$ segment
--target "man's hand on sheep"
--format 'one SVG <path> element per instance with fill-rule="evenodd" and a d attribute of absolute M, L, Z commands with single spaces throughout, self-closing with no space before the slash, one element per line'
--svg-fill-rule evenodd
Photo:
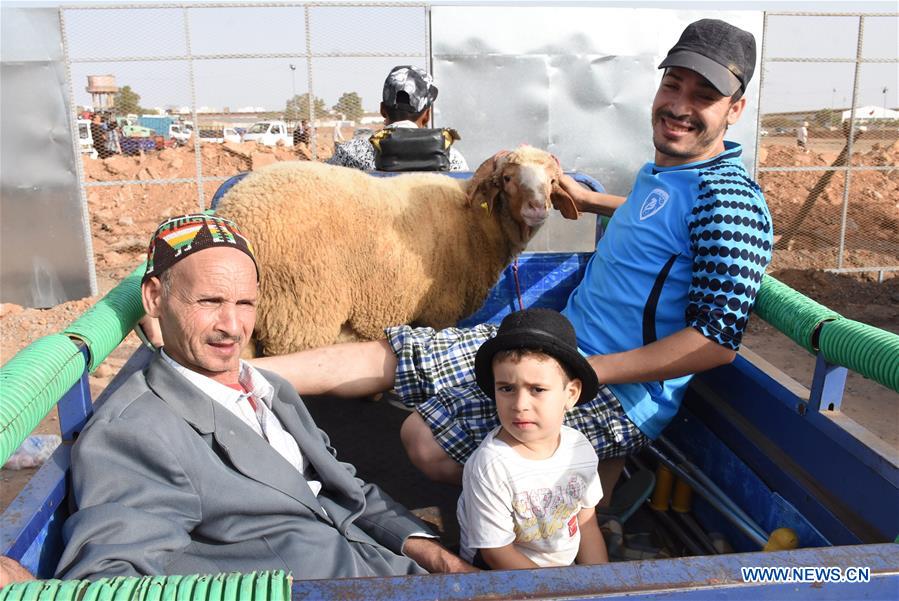
<path fill-rule="evenodd" d="M 626 201 L 625 197 L 603 193 L 595 192 L 580 184 L 569 175 L 563 174 L 560 179 L 560 183 L 562 188 L 571 198 L 579 211 L 592 213 L 609 216 L 622 204 Z"/>

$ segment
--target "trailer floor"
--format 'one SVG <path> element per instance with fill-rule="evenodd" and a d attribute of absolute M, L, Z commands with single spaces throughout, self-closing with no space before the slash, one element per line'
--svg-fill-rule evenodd
<path fill-rule="evenodd" d="M 400 426 L 409 413 L 392 405 L 385 400 L 347 399 L 322 396 L 303 398 L 318 426 L 328 434 L 340 460 L 349 462 L 357 468 L 357 475 L 367 481 L 377 484 L 399 502 L 416 513 L 420 518 L 433 525 L 445 546 L 455 550 L 458 548 L 459 530 L 456 518 L 456 503 L 462 487 L 432 482 L 419 472 L 407 458 L 399 437 Z"/>

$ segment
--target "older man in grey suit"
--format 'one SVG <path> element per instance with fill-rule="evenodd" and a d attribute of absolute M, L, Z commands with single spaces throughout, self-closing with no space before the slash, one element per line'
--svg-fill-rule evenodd
<path fill-rule="evenodd" d="M 255 324 L 258 273 L 252 248 L 233 222 L 205 215 L 189 215 L 164 221 L 153 237 L 141 289 L 147 314 L 158 318 L 165 344 L 142 372 L 135 373 L 100 407 L 73 448 L 73 492 L 78 509 L 63 527 L 67 546 L 58 566 L 58 576 L 68 578 L 128 575 L 209 573 L 285 569 L 299 579 L 414 574 L 438 571 L 466 571 L 474 569 L 439 545 L 417 519 L 376 486 L 357 479 L 352 465 L 338 462 L 325 434 L 318 429 L 292 386 L 274 374 L 257 370 L 239 358 Z"/>

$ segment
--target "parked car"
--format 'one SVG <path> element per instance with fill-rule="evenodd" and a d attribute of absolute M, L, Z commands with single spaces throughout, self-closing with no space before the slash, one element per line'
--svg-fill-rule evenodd
<path fill-rule="evenodd" d="M 284 121 L 274 120 L 255 122 L 246 132 L 243 136 L 243 141 L 246 142 L 254 141 L 267 146 L 275 146 L 280 142 L 287 146 L 293 146 L 293 141 L 288 129 L 287 125 Z"/>
<path fill-rule="evenodd" d="M 193 133 L 192 125 L 185 123 L 174 123 L 169 126 L 169 137 L 175 140 L 177 144 L 184 145 L 188 143 Z"/>
<path fill-rule="evenodd" d="M 241 138 L 235 128 L 229 127 L 219 129 L 207 128 L 199 130 L 200 142 L 203 143 L 222 143 L 227 141 L 237 143 L 241 143 Z"/>
<path fill-rule="evenodd" d="M 237 130 L 236 128 L 227 127 L 223 129 L 223 137 L 224 141 L 229 142 L 240 143 L 242 140 L 241 134 Z"/>

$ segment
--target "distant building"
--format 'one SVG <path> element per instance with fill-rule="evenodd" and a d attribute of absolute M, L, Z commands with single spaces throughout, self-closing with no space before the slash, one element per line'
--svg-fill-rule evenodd
<path fill-rule="evenodd" d="M 899 120 L 899 111 L 892 109 L 887 109 L 883 107 L 874 105 L 859 107 L 855 109 L 855 116 L 857 120 Z M 842 121 L 846 121 L 850 119 L 851 114 L 851 110 L 846 110 L 842 112 Z"/>

